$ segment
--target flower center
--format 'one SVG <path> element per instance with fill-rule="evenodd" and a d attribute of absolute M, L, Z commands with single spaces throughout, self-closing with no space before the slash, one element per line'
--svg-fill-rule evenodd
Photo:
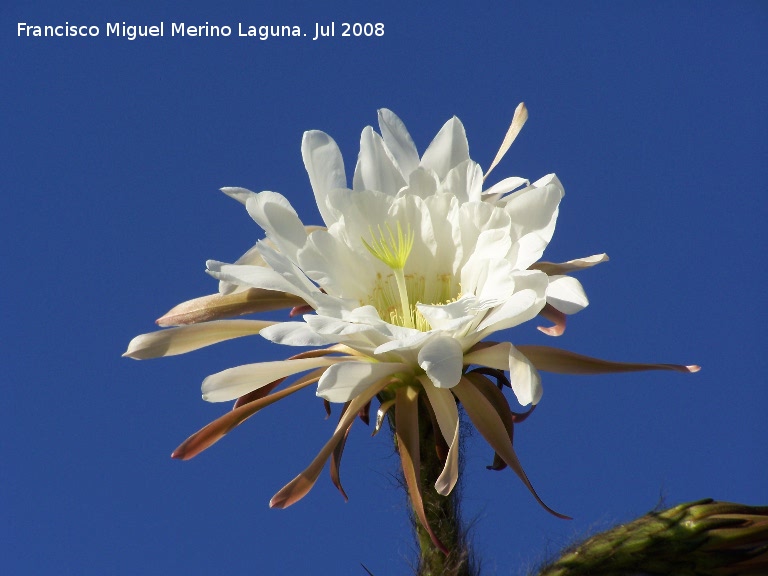
<path fill-rule="evenodd" d="M 410 305 L 404 273 L 404 268 L 413 246 L 414 234 L 409 224 L 406 233 L 403 232 L 400 222 L 397 222 L 397 235 L 394 234 L 388 223 L 384 225 L 389 235 L 387 236 L 379 225 L 379 236 L 378 240 L 373 231 L 369 226 L 372 239 L 371 245 L 362 238 L 363 243 L 371 254 L 393 270 L 400 302 L 400 325 L 411 328 L 415 327 L 414 317 L 415 307 Z"/>
<path fill-rule="evenodd" d="M 405 266 L 413 247 L 414 234 L 409 224 L 404 232 L 399 221 L 394 232 L 388 223 L 382 228 L 378 226 L 378 238 L 371 228 L 371 243 L 362 238 L 362 242 L 370 253 L 393 271 L 389 275 L 378 274 L 369 301 L 377 310 L 381 318 L 389 323 L 426 332 L 432 329 L 430 324 L 416 308 L 416 303 L 429 304 L 449 303 L 457 297 L 452 274 L 442 274 L 428 280 L 424 275 L 416 273 L 405 274 Z"/>

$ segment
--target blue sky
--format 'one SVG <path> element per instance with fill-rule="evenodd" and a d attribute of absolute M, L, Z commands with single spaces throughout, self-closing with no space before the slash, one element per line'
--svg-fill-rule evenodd
<path fill-rule="evenodd" d="M 345 504 L 325 474 L 306 499 L 286 511 L 269 510 L 268 499 L 310 461 L 334 425 L 310 390 L 264 411 L 193 462 L 172 461 L 168 456 L 178 443 L 227 408 L 202 402 L 198 386 L 205 376 L 231 366 L 288 356 L 288 352 L 255 336 L 178 357 L 137 363 L 120 357 L 132 336 L 154 329 L 153 320 L 178 302 L 216 291 L 216 282 L 204 273 L 205 259 L 234 260 L 262 235 L 241 206 L 217 191 L 222 185 L 279 191 L 289 198 L 305 222 L 320 223 L 299 151 L 303 130 L 321 129 L 335 137 L 352 169 L 362 128 L 376 121 L 376 109 L 388 106 L 404 120 L 421 152 L 444 122 L 456 114 L 466 125 L 472 158 L 488 167 L 519 101 L 526 101 L 531 118 L 493 178 L 516 175 L 534 179 L 555 171 L 567 190 L 547 259 L 557 261 L 607 251 L 612 261 L 579 275 L 591 300 L 555 345 L 608 359 L 702 364 L 700 374 L 654 373 L 592 377 L 545 375 L 542 405 L 516 432 L 516 449 L 538 491 L 551 506 L 576 518 L 568 523 L 546 515 L 511 472 L 486 472 L 493 451 L 476 435 L 465 447 L 464 506 L 488 574 L 518 574 L 575 538 L 645 512 L 663 499 L 670 504 L 706 497 L 766 505 L 768 480 L 765 309 L 768 53 L 768 8 L 764 2 L 524 2 L 490 3 L 306 2 L 135 3 L 82 1 L 9 1 L 0 9 L 2 50 L 0 106 L 4 191 L 0 198 L 3 262 L 3 356 L 6 396 L 0 407 L 0 562 L 8 574 L 297 574 L 362 574 L 361 561 L 376 574 L 406 574 L 415 549 L 408 532 L 404 497 L 391 478 L 399 464 L 388 439 L 354 425 L 342 469 L 350 502 Z M 98 37 L 28 38 L 17 34 L 19 22 L 40 25 L 74 24 L 100 27 Z M 298 25 L 308 37 L 258 39 L 236 37 L 238 25 Z M 130 40 L 104 34 L 110 22 L 165 26 L 165 36 Z M 229 38 L 169 36 L 173 22 L 232 26 Z M 384 37 L 342 38 L 341 22 L 384 23 Z M 514 343 L 551 343 L 529 323 L 508 333 Z M 316 24 L 336 23 L 336 37 L 311 41 Z"/>

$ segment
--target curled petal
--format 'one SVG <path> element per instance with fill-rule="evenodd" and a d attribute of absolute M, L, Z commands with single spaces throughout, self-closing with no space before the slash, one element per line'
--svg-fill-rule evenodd
<path fill-rule="evenodd" d="M 587 297 L 581 284 L 577 279 L 569 276 L 559 275 L 561 276 L 550 276 L 546 293 L 547 303 L 551 305 L 556 309 L 566 314 L 573 314 L 585 308 L 589 303 Z"/>
<path fill-rule="evenodd" d="M 531 403 L 537 405 L 542 395 L 541 379 L 535 367 L 528 358 L 515 347 L 507 342 L 479 349 L 476 349 L 469 353 L 465 354 L 464 359 L 465 364 L 477 364 L 500 370 L 509 370 L 511 386 L 519 403 L 524 406 Z"/>
<path fill-rule="evenodd" d="M 439 461 L 445 466 L 447 459 L 449 450 L 449 446 L 440 430 L 439 425 L 434 410 L 429 401 L 422 395 L 421 400 L 422 406 L 426 411 L 428 415 L 432 432 L 431 435 L 434 440 L 435 453 Z M 423 383 L 420 376 L 419 380 Z"/>
<path fill-rule="evenodd" d="M 542 271 L 549 275 L 558 275 L 581 270 L 609 260 L 608 255 L 604 253 L 582 258 L 576 259 L 561 263 L 555 263 L 540 261 L 533 264 L 528 268 Z"/>
<path fill-rule="evenodd" d="M 293 318 L 293 317 L 310 313 L 314 310 L 310 305 L 305 304 L 293 307 L 289 313 L 289 317 Z"/>
<path fill-rule="evenodd" d="M 700 371 L 700 366 L 696 365 L 659 364 L 614 362 L 581 355 L 565 350 L 546 346 L 530 345 L 525 345 L 517 347 L 531 362 L 537 369 L 550 372 L 564 374 L 593 374 L 627 372 L 647 371 L 652 370 L 669 370 L 687 373 L 692 373 Z"/>
<path fill-rule="evenodd" d="M 370 387 L 351 401 L 348 408 L 342 417 L 332 437 L 321 450 L 308 467 L 275 495 L 270 502 L 270 507 L 277 508 L 285 508 L 297 502 L 307 494 L 316 481 L 326 462 L 338 444 L 346 434 L 347 430 L 361 408 L 367 403 L 379 392 L 390 383 L 391 379 L 385 379 L 375 385 Z"/>
<path fill-rule="evenodd" d="M 440 495 L 447 496 L 452 491 L 458 479 L 459 469 L 459 418 L 455 400 L 452 394 L 447 390 L 433 386 L 428 377 L 420 376 L 420 380 L 429 400 L 441 433 L 449 448 L 443 470 L 435 483 L 435 489 Z"/>
<path fill-rule="evenodd" d="M 471 364 L 476 364 L 500 370 L 507 370 L 509 366 L 509 351 L 512 345 L 508 342 L 502 342 L 481 348 L 476 347 L 466 353 L 464 357 L 464 363 L 468 365 Z"/>
<path fill-rule="evenodd" d="M 364 424 L 369 425 L 370 417 L 370 402 L 359 411 L 358 416 Z"/>
<path fill-rule="evenodd" d="M 403 471 L 414 512 L 422 525 L 427 531 L 434 545 L 445 554 L 449 555 L 449 551 L 443 543 L 437 538 L 428 522 L 424 509 L 421 489 L 420 474 L 421 467 L 420 458 L 419 426 L 418 411 L 418 393 L 416 389 L 407 386 L 398 389 L 396 395 L 396 433 L 398 449 L 402 464 Z"/>
<path fill-rule="evenodd" d="M 550 327 L 544 327 L 540 326 L 536 328 L 546 334 L 555 337 L 560 336 L 564 333 L 566 325 L 566 315 L 562 312 L 554 307 L 550 304 L 546 304 L 544 308 L 539 313 L 539 315 L 552 322 L 554 325 Z"/>
<path fill-rule="evenodd" d="M 340 476 L 340 468 L 341 460 L 348 435 L 354 420 L 352 420 L 346 428 L 344 435 L 336 446 L 331 455 L 330 462 L 330 475 L 332 482 L 343 496 L 346 503 L 349 499 L 341 483 Z M 340 415 L 340 421 L 343 417 L 344 413 L 349 406 L 349 403 L 346 403 Z"/>
<path fill-rule="evenodd" d="M 495 378 L 497 387 L 501 390 L 505 386 L 512 388 L 509 380 L 506 376 L 503 370 L 486 367 L 478 367 L 468 372 L 468 374 L 476 373 L 481 374 Z"/>
<path fill-rule="evenodd" d="M 503 423 L 509 437 L 510 443 L 514 444 L 514 431 L 515 415 L 511 410 L 507 401 L 502 392 L 485 377 L 477 373 L 468 373 L 466 377 L 486 398 L 493 406 Z M 502 457 L 497 453 L 495 453 L 493 463 L 487 469 L 498 470 L 503 470 L 507 466 Z"/>
<path fill-rule="evenodd" d="M 238 407 L 212 422 L 188 438 L 172 453 L 171 457 L 176 459 L 187 460 L 192 458 L 212 445 L 237 426 L 264 408 L 291 394 L 316 382 L 320 377 L 322 371 L 316 371 L 305 376 L 289 387 Z"/>
<path fill-rule="evenodd" d="M 383 423 L 384 418 L 389 409 L 394 405 L 395 401 L 396 400 L 392 399 L 387 401 L 382 402 L 377 412 L 375 426 L 371 436 L 375 436 L 379 431 Z"/>
<path fill-rule="evenodd" d="M 220 320 L 199 324 L 170 328 L 151 333 L 139 335 L 131 340 L 126 351 L 122 356 L 137 359 L 147 359 L 181 354 L 224 341 L 239 337 L 258 334 L 261 330 L 276 323 L 268 321 L 246 320 Z"/>
<path fill-rule="evenodd" d="M 459 384 L 451 390 L 461 402 L 467 414 L 480 433 L 511 469 L 516 473 L 536 499 L 548 512 L 560 518 L 567 519 L 571 518 L 556 512 L 547 506 L 538 496 L 526 475 L 515 453 L 501 417 L 488 400 L 469 379 L 463 378 Z"/>
<path fill-rule="evenodd" d="M 282 292 L 252 288 L 242 291 L 224 295 L 216 294 L 196 298 L 182 303 L 174 307 L 155 321 L 158 325 L 163 327 L 193 324 L 248 314 L 306 305 L 300 297 Z"/>
<path fill-rule="evenodd" d="M 520 405 L 525 406 L 529 404 L 537 404 L 541 399 L 543 392 L 540 375 L 532 363 L 521 353 L 514 346 L 510 346 L 509 361 L 509 370 L 512 389 Z"/>

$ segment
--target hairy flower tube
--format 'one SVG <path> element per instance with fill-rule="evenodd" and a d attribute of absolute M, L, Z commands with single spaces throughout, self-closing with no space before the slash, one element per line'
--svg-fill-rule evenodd
<path fill-rule="evenodd" d="M 662 364 L 615 363 L 545 346 L 520 346 L 487 338 L 541 315 L 555 324 L 541 330 L 554 337 L 563 333 L 566 315 L 577 312 L 589 304 L 580 282 L 566 274 L 607 260 L 605 253 L 558 264 L 539 261 L 553 234 L 564 189 L 554 173 L 532 182 L 518 177 L 505 178 L 484 191 L 484 180 L 506 152 L 528 116 L 523 104 L 519 105 L 499 153 L 486 173 L 471 159 L 463 124 L 455 117 L 446 122 L 421 157 L 402 121 L 390 110 L 379 110 L 380 135 L 369 126 L 363 130 L 351 189 L 347 185 L 342 155 L 334 140 L 322 131 L 306 131 L 302 143 L 302 156 L 324 226 L 306 227 L 286 198 L 275 192 L 254 193 L 241 188 L 223 188 L 225 193 L 242 203 L 267 236 L 232 264 L 208 260 L 207 272 L 220 281 L 219 293 L 180 304 L 157 321 L 168 329 L 135 337 L 124 355 L 139 359 L 179 354 L 232 338 L 256 334 L 280 344 L 315 348 L 283 360 L 238 366 L 207 377 L 202 384 L 203 399 L 212 402 L 236 400 L 234 409 L 190 437 L 172 455 L 183 460 L 195 456 L 261 409 L 298 390 L 317 383 L 316 394 L 327 402 L 342 403 L 342 416 L 332 436 L 309 466 L 274 496 L 270 506 L 283 508 L 297 502 L 310 490 L 329 459 L 333 481 L 342 492 L 338 467 L 348 430 L 358 414 L 367 414 L 373 400 L 378 402 L 377 430 L 386 412 L 392 410 L 398 449 L 414 511 L 438 548 L 446 549 L 431 531 L 423 510 L 419 472 L 419 401 L 428 407 L 436 438 L 445 443 L 444 467 L 434 487 L 442 496 L 450 493 L 458 480 L 459 405 L 497 454 L 493 468 L 511 467 L 541 504 L 512 447 L 512 425 L 515 419 L 505 395 L 487 376 L 508 385 L 521 405 L 536 405 L 543 396 L 539 371 L 586 374 L 664 369 L 692 372 L 699 367 Z M 290 307 L 292 320 L 283 322 L 237 319 L 233 316 Z M 279 388 L 285 379 L 301 374 L 291 385 Z"/>

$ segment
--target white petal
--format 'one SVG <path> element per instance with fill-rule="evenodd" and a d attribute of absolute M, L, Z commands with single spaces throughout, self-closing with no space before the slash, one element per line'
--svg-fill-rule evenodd
<path fill-rule="evenodd" d="M 389 339 L 388 334 L 384 333 L 380 328 L 384 323 L 374 326 L 364 323 L 357 323 L 319 315 L 305 315 L 305 320 L 311 329 L 334 343 L 343 343 L 361 351 L 368 352 Z"/>
<path fill-rule="evenodd" d="M 425 199 L 425 203 L 428 208 L 432 221 L 432 227 L 435 239 L 436 251 L 434 265 L 435 269 L 441 273 L 448 274 L 456 283 L 460 264 L 463 259 L 462 233 L 459 224 L 459 205 L 457 200 L 454 196 L 446 194 L 437 194 Z"/>
<path fill-rule="evenodd" d="M 258 249 L 267 264 L 278 274 L 298 290 L 302 291 L 302 296 L 308 304 L 314 304 L 314 300 L 311 295 L 319 293 L 318 288 L 309 280 L 304 272 L 290 259 L 280 252 L 272 248 L 265 242 L 258 243 Z"/>
<path fill-rule="evenodd" d="M 430 404 L 434 411 L 438 425 L 446 443 L 450 443 L 454 435 L 455 429 L 458 425 L 458 412 L 453 394 L 446 389 L 434 387 L 431 382 L 422 375 L 419 378 L 428 397 Z"/>
<path fill-rule="evenodd" d="M 523 406 L 531 403 L 537 404 L 542 395 L 541 381 L 537 370 L 524 355 L 508 342 L 503 342 L 465 355 L 464 360 L 465 364 L 476 364 L 510 372 L 510 381 L 518 402 Z"/>
<path fill-rule="evenodd" d="M 338 339 L 319 334 L 313 330 L 304 322 L 284 322 L 275 324 L 261 331 L 260 335 L 270 341 L 281 345 L 318 347 L 337 343 Z"/>
<path fill-rule="evenodd" d="M 464 263 L 473 258 L 485 259 L 490 258 L 505 258 L 512 247 L 512 221 L 507 213 L 501 208 L 496 207 L 488 203 L 472 202 L 463 204 L 459 208 L 459 224 L 461 232 L 461 243 L 464 256 Z"/>
<path fill-rule="evenodd" d="M 380 320 L 374 310 L 375 318 L 370 321 L 363 319 L 355 323 L 354 313 L 342 312 L 343 316 L 351 317 L 352 321 L 317 314 L 305 315 L 304 322 L 288 322 L 276 324 L 265 329 L 260 333 L 264 338 L 279 344 L 298 346 L 322 346 L 339 343 L 345 344 L 365 353 L 372 353 L 377 346 L 390 340 L 391 335 L 388 330 L 381 330 L 386 324 Z"/>
<path fill-rule="evenodd" d="M 428 198 L 436 193 L 439 183 L 437 176 L 433 171 L 418 167 L 410 173 L 409 183 L 405 188 L 401 189 L 398 195 L 409 194 L 418 196 L 422 198 Z"/>
<path fill-rule="evenodd" d="M 555 228 L 559 204 L 564 194 L 563 187 L 553 173 L 534 183 L 531 187 L 515 193 L 509 196 L 504 208 L 512 220 L 512 228 L 515 233 L 517 240 L 513 246 L 512 260 L 518 269 L 526 269 L 540 258 L 545 248 L 551 239 Z"/>
<path fill-rule="evenodd" d="M 380 135 L 379 135 L 369 126 L 364 129 L 361 136 L 359 158 L 356 168 L 353 186 L 354 190 L 376 190 L 391 196 L 396 195 L 401 188 L 405 186 L 406 182 Z"/>
<path fill-rule="evenodd" d="M 219 190 L 228 196 L 236 200 L 245 206 L 247 199 L 256 195 L 257 194 L 253 192 L 244 188 L 236 187 L 224 187 Z"/>
<path fill-rule="evenodd" d="M 434 330 L 439 330 L 445 332 L 451 332 L 460 330 L 467 322 L 473 319 L 477 313 L 477 308 L 478 303 L 477 298 L 470 294 L 465 294 L 458 300 L 447 304 L 437 305 L 428 305 L 418 304 L 417 308 Z"/>
<path fill-rule="evenodd" d="M 378 191 L 367 190 L 363 191 L 355 191 L 344 189 L 337 189 L 328 194 L 328 205 L 338 220 L 338 224 L 328 228 L 328 233 L 343 241 L 352 249 L 364 254 L 369 254 L 362 244 L 362 239 L 371 240 L 371 230 L 376 231 L 378 226 L 387 223 L 391 226 L 395 223 L 394 213 L 401 204 L 402 200 Z M 402 225 L 407 224 L 403 217 Z"/>
<path fill-rule="evenodd" d="M 538 271 L 525 271 L 515 273 L 515 293 L 500 306 L 492 310 L 478 327 L 475 336 L 478 341 L 493 332 L 513 327 L 531 319 L 536 316 L 546 303 L 545 293 L 548 283 L 548 279 L 546 275 Z"/>
<path fill-rule="evenodd" d="M 510 382 L 513 390 L 519 403 L 523 406 L 530 404 L 537 404 L 541 399 L 543 392 L 540 375 L 528 358 L 525 356 L 513 346 L 510 346 L 509 362 Z"/>
<path fill-rule="evenodd" d="M 367 298 L 370 288 L 370 281 L 365 274 L 350 274 L 350 270 L 364 270 L 367 266 L 366 258 L 354 251 L 344 242 L 329 232 L 321 230 L 312 233 L 308 238 L 305 247 L 297 253 L 297 262 L 306 275 L 329 293 L 344 298 L 351 298 L 359 300 Z"/>
<path fill-rule="evenodd" d="M 452 393 L 445 389 L 435 388 L 427 378 L 422 375 L 419 379 L 428 397 L 442 435 L 449 447 L 449 451 L 444 468 L 435 485 L 436 491 L 442 495 L 450 494 L 458 478 L 459 446 L 458 438 L 459 434 L 459 417 L 455 399 Z"/>
<path fill-rule="evenodd" d="M 608 255 L 604 253 L 576 259 L 561 263 L 553 263 L 540 261 L 531 266 L 532 269 L 538 269 L 550 275 L 557 275 L 580 270 L 594 266 L 597 264 L 608 261 L 609 259 Z"/>
<path fill-rule="evenodd" d="M 481 167 L 475 162 L 470 159 L 456 166 L 450 170 L 441 186 L 441 192 L 455 195 L 461 204 L 468 201 L 475 202 L 481 201 L 483 175 Z"/>
<path fill-rule="evenodd" d="M 496 199 L 522 186 L 529 186 L 529 180 L 519 177 L 507 177 L 483 192 L 484 199 Z"/>
<path fill-rule="evenodd" d="M 405 126 L 398 116 L 388 109 L 379 109 L 378 116 L 379 125 L 383 139 L 387 147 L 391 152 L 406 182 L 408 182 L 411 174 L 417 167 L 419 163 L 419 156 L 415 145 Z"/>
<path fill-rule="evenodd" d="M 401 355 L 418 351 L 422 346 L 426 342 L 435 336 L 435 333 L 421 332 L 416 330 L 389 325 L 394 333 L 392 339 L 376 348 L 373 354 L 380 355 L 390 352 L 396 352 Z"/>
<path fill-rule="evenodd" d="M 496 258 L 492 259 L 485 259 L 473 258 L 461 269 L 461 284 L 463 292 L 473 294 L 477 299 L 493 306 L 499 305 L 506 301 L 516 290 L 515 277 L 521 273 L 515 270 L 508 261 Z"/>
<path fill-rule="evenodd" d="M 305 132 L 302 141 L 302 156 L 316 200 L 316 204 L 325 223 L 329 226 L 335 221 L 332 213 L 326 205 L 326 198 L 329 191 L 333 189 L 346 187 L 346 180 L 342 155 L 335 141 L 329 136 L 323 132 L 314 130 Z"/>
<path fill-rule="evenodd" d="M 294 209 L 285 197 L 275 192 L 264 191 L 249 198 L 245 204 L 248 212 L 255 222 L 259 224 L 279 250 L 294 261 L 297 251 L 303 247 L 307 239 L 307 233 L 305 228 Z"/>
<path fill-rule="evenodd" d="M 266 266 L 266 263 L 261 255 L 258 251 L 258 242 L 233 263 L 239 265 L 243 265 Z M 240 285 L 220 280 L 219 283 L 219 292 L 224 295 L 246 289 L 248 288 Z"/>
<path fill-rule="evenodd" d="M 210 345 L 238 337 L 257 334 L 267 327 L 271 326 L 275 322 L 252 320 L 220 320 L 166 329 L 151 333 L 140 335 L 131 340 L 126 351 L 122 356 L 137 359 L 144 359 L 176 355 L 192 351 Z"/>
<path fill-rule="evenodd" d="M 377 311 L 373 306 L 369 305 L 346 308 L 342 306 L 334 305 L 330 305 L 325 309 L 325 304 L 338 304 L 339 301 L 343 302 L 343 300 L 336 298 L 334 303 L 328 302 L 323 302 L 323 306 L 319 307 L 317 311 L 318 315 L 326 316 L 343 320 L 350 322 L 357 322 L 374 326 L 386 324 L 380 318 Z M 327 295 L 322 295 L 322 297 L 327 297 Z"/>
<path fill-rule="evenodd" d="M 577 279 L 569 276 L 550 276 L 549 283 L 546 293 L 547 303 L 551 304 L 556 309 L 566 314 L 573 314 L 581 310 L 587 306 L 589 302 L 581 284 Z"/>
<path fill-rule="evenodd" d="M 434 170 L 442 181 L 451 169 L 469 159 L 469 150 L 465 130 L 459 118 L 453 117 L 441 129 L 430 144 L 422 157 L 420 166 Z"/>
<path fill-rule="evenodd" d="M 528 113 L 524 103 L 520 103 L 515 110 L 511 124 L 494 159 L 489 168 L 486 175 L 491 173 L 501 160 L 509 149 L 525 123 L 528 117 Z"/>
<path fill-rule="evenodd" d="M 226 264 L 216 261 L 210 260 L 206 262 L 207 271 L 211 276 L 229 283 L 256 288 L 260 288 L 290 293 L 302 298 L 311 305 L 313 300 L 309 293 L 300 286 L 294 284 L 272 269 L 260 266 Z"/>
<path fill-rule="evenodd" d="M 464 364 L 475 364 L 506 371 L 509 366 L 509 351 L 512 345 L 508 342 L 502 342 L 470 352 L 464 355 Z"/>
<path fill-rule="evenodd" d="M 439 388 L 451 388 L 457 384 L 462 377 L 463 353 L 461 345 L 457 340 L 447 336 L 440 335 L 428 341 L 420 350 L 418 356 L 419 365 L 426 373 L 435 386 Z"/>
<path fill-rule="evenodd" d="M 398 363 L 368 362 L 345 362 L 330 367 L 320 379 L 316 395 L 332 402 L 337 402 L 341 403 L 349 401 L 377 382 L 394 373 L 410 369 L 407 365 Z"/>
<path fill-rule="evenodd" d="M 270 383 L 278 379 L 319 367 L 330 366 L 346 359 L 337 357 L 311 358 L 268 362 L 245 365 L 231 368 L 207 377 L 202 384 L 203 399 L 210 402 L 219 402 L 233 400 Z"/>

